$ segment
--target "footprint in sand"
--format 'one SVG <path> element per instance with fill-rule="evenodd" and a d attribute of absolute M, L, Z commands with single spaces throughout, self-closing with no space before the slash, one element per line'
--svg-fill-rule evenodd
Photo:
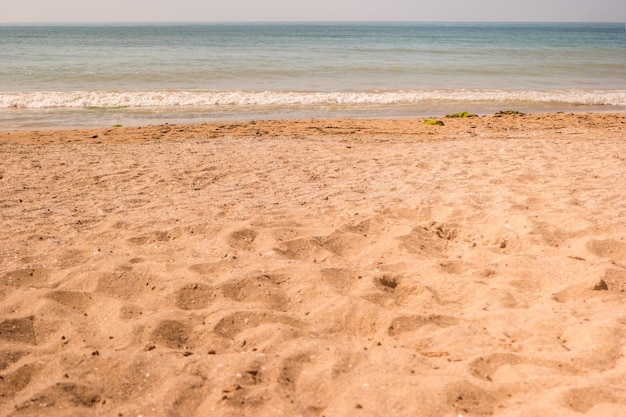
<path fill-rule="evenodd" d="M 474 376 L 481 379 L 489 381 L 493 381 L 494 375 L 499 368 L 506 365 L 515 365 L 528 363 L 528 360 L 517 355 L 506 353 L 497 353 L 484 357 L 480 357 L 472 362 L 469 367 L 470 373 Z"/>
<path fill-rule="evenodd" d="M 15 319 L 10 319 L 0 322 L 0 339 L 8 342 L 27 343 L 25 344 L 37 345 L 36 341 L 34 325 L 34 316 L 27 317 Z"/>
<path fill-rule="evenodd" d="M 56 257 L 54 264 L 55 267 L 63 269 L 74 267 L 85 263 L 89 260 L 89 256 L 86 251 L 74 249 L 64 251 Z"/>
<path fill-rule="evenodd" d="M 152 339 L 158 343 L 161 343 L 167 347 L 175 349 L 187 348 L 189 343 L 192 330 L 192 326 L 188 323 L 178 320 L 162 320 L 156 325 L 155 329 L 151 332 Z"/>
<path fill-rule="evenodd" d="M 528 381 L 530 371 L 527 369 L 533 369 L 533 372 L 537 374 L 537 378 L 541 378 L 542 373 L 535 370 L 538 368 L 547 368 L 554 372 L 565 376 L 570 375 L 580 375 L 585 373 L 585 361 L 581 360 L 577 362 L 552 360 L 546 359 L 526 357 L 510 353 L 496 353 L 473 360 L 469 365 L 469 372 L 475 377 L 483 380 L 492 382 L 497 381 L 509 383 L 513 380 L 525 383 Z M 520 367 L 521 371 L 517 372 L 515 367 Z"/>
<path fill-rule="evenodd" d="M 300 238 L 280 243 L 279 247 L 274 250 L 278 253 L 281 254 L 287 258 L 296 260 L 313 262 L 325 260 L 334 255 L 324 247 L 323 239 L 319 237 L 308 237 L 306 238 Z"/>
<path fill-rule="evenodd" d="M 245 303 L 255 302 L 263 304 L 268 308 L 273 310 L 286 311 L 289 306 L 289 298 L 279 286 L 276 282 L 284 281 L 286 277 L 263 274 L 239 279 L 232 279 L 226 282 L 219 287 L 223 295 L 228 298 Z"/>
<path fill-rule="evenodd" d="M 619 399 L 612 391 L 604 387 L 592 386 L 588 386 L 590 387 L 571 389 L 564 394 L 564 400 L 568 407 L 578 413 L 584 414 L 596 405 L 603 403 L 616 403 L 626 407 L 626 398 Z"/>
<path fill-rule="evenodd" d="M 301 328 L 305 325 L 298 320 L 288 316 L 256 311 L 237 311 L 224 317 L 215 325 L 214 330 L 217 335 L 230 339 L 232 339 L 239 334 L 249 329 L 253 329 L 263 324 L 274 323 L 278 323 L 297 328 Z"/>
<path fill-rule="evenodd" d="M 19 360 L 24 356 L 28 354 L 28 351 L 18 350 L 0 350 L 0 372 L 8 368 Z"/>
<path fill-rule="evenodd" d="M 144 235 L 133 237 L 126 240 L 133 245 L 138 245 L 138 246 L 156 242 L 169 242 L 171 239 L 170 233 L 166 231 L 157 231 Z"/>
<path fill-rule="evenodd" d="M 216 291 L 211 287 L 201 283 L 195 283 L 193 284 L 185 285 L 176 292 L 176 306 L 184 310 L 200 310 L 206 308 L 212 300 L 216 298 Z"/>
<path fill-rule="evenodd" d="M 176 381 L 172 390 L 166 394 L 166 401 L 172 405 L 167 414 L 170 417 L 185 417 L 195 415 L 195 413 L 210 392 L 206 382 L 199 376 L 192 377 L 186 376 L 182 376 L 180 381 Z"/>
<path fill-rule="evenodd" d="M 229 244 L 234 248 L 249 251 L 253 250 L 255 241 L 259 233 L 252 229 L 244 228 L 231 233 L 228 239 Z"/>
<path fill-rule="evenodd" d="M 320 271 L 323 280 L 332 287 L 336 291 L 341 294 L 348 294 L 353 287 L 363 278 L 355 271 L 347 268 L 327 268 Z"/>
<path fill-rule="evenodd" d="M 456 412 L 465 414 L 480 415 L 491 415 L 495 410 L 497 403 L 496 397 L 488 391 L 466 381 L 461 381 L 449 384 L 445 387 L 445 402 L 455 409 Z"/>
<path fill-rule="evenodd" d="M 49 279 L 52 274 L 52 270 L 40 268 L 29 269 L 21 269 L 8 272 L 3 275 L 0 279 L 0 284 L 18 287 L 22 286 L 26 286 L 39 288 L 46 287 L 45 283 Z"/>
<path fill-rule="evenodd" d="M 367 280 L 372 283 L 371 290 L 367 290 L 362 294 L 362 298 L 370 302 L 384 307 L 388 307 L 392 305 L 403 304 L 409 301 L 414 302 L 425 303 L 422 305 L 442 304 L 443 302 L 435 291 L 423 285 L 414 279 L 392 274 L 382 274 L 384 275 L 374 277 L 372 281 Z"/>
<path fill-rule="evenodd" d="M 460 233 L 455 226 L 441 223 L 432 222 L 427 225 L 413 228 L 410 234 L 397 237 L 403 244 L 403 248 L 412 254 L 418 255 L 425 258 L 445 258 L 448 247 L 451 243 L 457 239 Z"/>
<path fill-rule="evenodd" d="M 82 413 L 88 412 L 86 410 L 94 407 L 99 403 L 101 398 L 99 390 L 87 385 L 71 383 L 58 383 L 47 388 L 35 395 L 18 407 L 20 415 L 40 415 L 41 411 L 41 404 L 46 404 L 53 405 L 58 409 L 74 410 L 78 409 L 82 409 Z"/>
<path fill-rule="evenodd" d="M 135 299 L 144 292 L 151 291 L 154 287 L 151 283 L 150 277 L 128 270 L 120 270 L 112 272 L 101 272 L 96 274 L 98 282 L 95 292 L 103 294 L 112 297 L 124 299 L 128 300 Z"/>
<path fill-rule="evenodd" d="M 32 364 L 26 364 L 12 372 L 0 376 L 0 399 L 3 397 L 13 397 L 17 393 L 27 388 L 33 378 L 37 373 L 41 367 L 41 365 L 37 366 Z"/>
<path fill-rule="evenodd" d="M 125 304 L 120 308 L 119 317 L 122 320 L 128 320 L 135 319 L 139 317 L 143 314 L 141 307 L 133 304 Z"/>
<path fill-rule="evenodd" d="M 372 239 L 366 235 L 358 233 L 348 233 L 337 230 L 322 239 L 321 243 L 324 248 L 330 252 L 338 256 L 345 257 L 358 253 L 368 246 Z"/>
<path fill-rule="evenodd" d="M 589 241 L 586 245 L 588 250 L 595 255 L 600 257 L 612 259 L 616 261 L 626 261 L 626 243 L 615 240 L 610 239 L 606 240 L 593 240 Z"/>
<path fill-rule="evenodd" d="M 79 312 L 85 312 L 89 307 L 92 302 L 93 298 L 91 294 L 82 292 L 70 291 L 54 291 L 47 294 L 46 297 L 64 306 Z"/>

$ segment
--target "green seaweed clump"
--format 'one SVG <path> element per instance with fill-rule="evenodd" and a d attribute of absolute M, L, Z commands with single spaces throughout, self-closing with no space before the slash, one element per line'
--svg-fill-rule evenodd
<path fill-rule="evenodd" d="M 464 118 L 473 117 L 477 116 L 473 114 L 466 111 L 461 112 L 452 114 L 450 114 L 446 115 L 446 118 Z"/>
<path fill-rule="evenodd" d="M 524 115 L 524 113 L 514 110 L 507 110 L 505 111 L 497 111 L 499 112 L 495 113 L 495 116 L 510 115 Z"/>
<path fill-rule="evenodd" d="M 112 127 L 116 128 L 123 127 L 123 125 L 121 124 L 114 124 Z"/>
<path fill-rule="evenodd" d="M 424 122 L 425 125 L 429 125 L 444 126 L 444 125 L 443 121 L 434 119 L 426 119 Z"/>

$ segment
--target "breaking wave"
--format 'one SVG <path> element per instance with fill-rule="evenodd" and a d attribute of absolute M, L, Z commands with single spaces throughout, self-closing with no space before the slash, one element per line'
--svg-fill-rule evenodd
<path fill-rule="evenodd" d="M 570 90 L 536 91 L 474 90 L 409 90 L 387 91 L 327 92 L 232 91 L 186 90 L 141 90 L 139 91 L 78 91 L 56 92 L 12 92 L 0 93 L 0 109 L 16 108 L 33 109 L 60 108 L 111 108 L 134 107 L 170 107 L 174 106 L 191 107 L 222 106 L 234 107 L 241 106 L 266 107 L 381 106 L 404 105 L 416 105 L 445 102 L 471 102 L 517 104 L 542 104 L 547 103 L 558 104 L 596 106 L 626 106 L 626 90 Z"/>

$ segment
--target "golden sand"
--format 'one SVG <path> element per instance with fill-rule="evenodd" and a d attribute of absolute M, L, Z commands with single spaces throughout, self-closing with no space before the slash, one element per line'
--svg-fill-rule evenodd
<path fill-rule="evenodd" d="M 447 416 L 622 416 L 626 407 L 626 126 L 625 115 L 588 114 L 555 114 L 443 119 L 445 126 L 426 126 L 423 119 L 383 120 L 300 120 L 53 131 L 0 131 L 0 416 Z"/>

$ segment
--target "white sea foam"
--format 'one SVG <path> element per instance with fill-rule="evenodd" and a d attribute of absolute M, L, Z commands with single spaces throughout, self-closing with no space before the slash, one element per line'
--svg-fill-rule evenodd
<path fill-rule="evenodd" d="M 328 92 L 228 91 L 184 90 L 141 91 L 93 91 L 0 93 L 0 109 L 16 108 L 31 109 L 73 108 L 166 107 L 178 106 L 185 107 L 225 106 L 281 107 L 301 106 L 306 107 L 335 106 L 356 106 L 369 105 L 373 106 L 416 105 L 449 101 L 470 103 L 477 102 L 499 104 L 541 104 L 545 103 L 594 106 L 626 106 L 626 90 L 572 90 L 538 91 L 472 90 L 423 90 Z"/>

